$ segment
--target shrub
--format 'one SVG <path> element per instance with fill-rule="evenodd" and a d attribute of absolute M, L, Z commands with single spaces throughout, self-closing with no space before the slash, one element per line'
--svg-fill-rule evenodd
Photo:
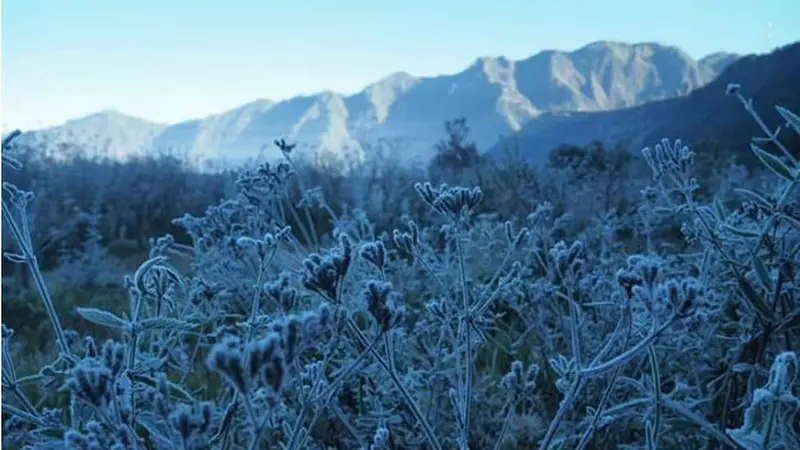
<path fill-rule="evenodd" d="M 778 156 L 753 145 L 753 152 L 775 177 L 772 193 L 738 188 L 742 207 L 733 211 L 718 201 L 697 199 L 693 152 L 679 141 L 664 141 L 642 152 L 654 178 L 644 194 L 648 207 L 635 209 L 648 225 L 641 230 L 651 245 L 662 220 L 679 221 L 685 246 L 680 249 L 647 245 L 644 251 L 626 254 L 609 219 L 624 220 L 610 212 L 584 224 L 552 204 L 543 201 L 525 215 L 504 221 L 484 213 L 486 194 L 482 188 L 418 182 L 412 188 L 428 212 L 382 233 L 363 213 L 341 214 L 298 176 L 289 145 L 278 143 L 286 161 L 239 173 L 234 194 L 197 215 L 188 214 L 174 221 L 191 240 L 188 249 L 169 235 L 152 241 L 147 260 L 123 281 L 128 300 L 123 312 L 84 306 L 74 310 L 85 320 L 106 330 L 107 340 L 66 330 L 39 267 L 27 213 L 33 194 L 4 182 L 3 217 L 16 248 L 4 257 L 28 268 L 44 307 L 59 354 L 33 374 L 18 368 L 14 330 L 2 325 L 4 445 L 43 448 L 428 448 L 700 448 L 717 445 L 739 448 L 800 448 L 796 341 L 800 314 L 797 298 L 800 215 L 794 190 L 800 178 L 796 161 L 789 154 Z M 780 115 L 800 134 L 800 117 L 779 107 Z M 188 272 L 176 269 L 176 253 L 192 257 Z M 288 200 L 293 186 L 304 194 L 301 204 Z M 319 214 L 326 214 L 331 227 L 320 231 Z M 20 163 L 4 156 L 3 162 L 19 169 Z"/>

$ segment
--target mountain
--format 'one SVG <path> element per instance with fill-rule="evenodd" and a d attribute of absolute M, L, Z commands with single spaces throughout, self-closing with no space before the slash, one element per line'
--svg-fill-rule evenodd
<path fill-rule="evenodd" d="M 480 57 L 459 73 L 431 77 L 416 77 L 400 71 L 373 83 L 360 92 L 347 96 L 332 92 L 296 97 L 283 101 L 258 100 L 229 111 L 200 119 L 164 126 L 106 111 L 37 133 L 47 136 L 70 136 L 78 129 L 82 145 L 92 145 L 92 135 L 96 138 L 95 147 L 114 156 L 158 149 L 180 152 L 197 159 L 225 159 L 235 161 L 259 156 L 274 157 L 278 151 L 271 146 L 262 154 L 262 146 L 280 137 L 299 143 L 299 149 L 308 148 L 336 154 L 348 149 L 360 151 L 362 142 L 372 144 L 385 140 L 401 143 L 402 157 L 409 159 L 425 159 L 432 155 L 434 143 L 442 137 L 445 120 L 466 117 L 479 148 L 489 148 L 502 136 L 523 130 L 529 123 L 573 113 L 614 110 L 685 95 L 707 84 L 728 64 L 735 60 L 735 55 L 719 53 L 697 61 L 677 48 L 654 43 L 629 44 L 609 41 L 598 41 L 571 52 L 548 50 L 519 61 L 498 57 Z"/>
<path fill-rule="evenodd" d="M 725 68 L 738 59 L 739 59 L 740 55 L 724 52 L 716 52 L 700 59 L 699 63 L 708 67 L 720 74 Z"/>
<path fill-rule="evenodd" d="M 135 117 L 129 116 L 112 109 L 107 109 L 81 118 L 70 120 L 57 127 L 31 132 L 24 133 L 18 140 L 22 142 L 36 141 L 38 149 L 52 153 L 57 153 L 60 149 L 59 144 L 65 142 L 74 144 L 87 154 L 108 156 L 114 158 L 120 158 L 149 151 L 154 138 L 165 129 L 168 125 L 154 123 Z"/>
<path fill-rule="evenodd" d="M 753 99 L 753 103 L 768 126 L 775 126 L 782 123 L 773 105 L 780 105 L 793 110 L 800 110 L 800 89 L 796 75 L 800 70 L 800 43 L 795 43 L 765 55 L 752 55 L 738 59 L 732 63 L 711 83 L 683 96 L 612 111 L 564 114 L 549 114 L 531 122 L 515 135 L 495 146 L 489 153 L 499 155 L 509 146 L 516 147 L 533 161 L 543 161 L 551 150 L 562 144 L 585 145 L 593 141 L 611 144 L 627 142 L 635 149 L 650 145 L 665 137 L 671 139 L 680 138 L 687 143 L 714 141 L 734 151 L 746 150 L 751 136 L 764 136 L 762 132 L 735 97 L 726 96 L 726 89 L 729 83 L 741 84 L 743 96 Z"/>

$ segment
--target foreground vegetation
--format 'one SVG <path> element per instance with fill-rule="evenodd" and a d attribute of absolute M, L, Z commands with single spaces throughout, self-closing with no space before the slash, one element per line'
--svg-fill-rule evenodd
<path fill-rule="evenodd" d="M 625 148 L 565 147 L 555 150 L 544 170 L 512 157 L 502 164 L 485 160 L 470 143 L 466 122 L 454 121 L 430 168 L 398 170 L 382 157 L 338 167 L 322 167 L 298 160 L 291 145 L 276 141 L 286 160 L 240 172 L 198 175 L 168 157 L 120 163 L 72 158 L 60 164 L 14 146 L 12 136 L 4 140 L 4 251 L 3 284 L 3 445 L 12 448 L 310 448 L 474 448 L 800 448 L 797 341 L 800 330 L 799 283 L 800 220 L 798 152 L 775 139 L 755 141 L 750 160 L 717 160 L 666 139 L 638 155 Z M 800 135 L 800 117 L 779 107 L 787 132 Z M 745 100 L 736 85 L 727 93 Z"/>

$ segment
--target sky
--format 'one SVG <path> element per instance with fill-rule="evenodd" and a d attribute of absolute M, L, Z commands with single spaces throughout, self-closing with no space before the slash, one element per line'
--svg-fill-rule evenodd
<path fill-rule="evenodd" d="M 327 90 L 354 94 L 368 84 L 399 70 L 422 77 L 459 72 L 480 56 L 502 56 L 520 60 L 544 49 L 573 50 L 593 41 L 656 42 L 678 46 L 696 59 L 716 51 L 758 54 L 800 39 L 800 0 L 481 0 L 291 0 L 137 0 L 2 0 L 2 62 L 0 114 L 3 130 L 52 126 L 108 108 L 156 122 L 173 123 L 223 112 L 259 98 L 278 100 Z"/>

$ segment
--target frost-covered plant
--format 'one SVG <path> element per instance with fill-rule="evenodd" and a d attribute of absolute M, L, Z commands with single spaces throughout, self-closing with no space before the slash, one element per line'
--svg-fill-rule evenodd
<path fill-rule="evenodd" d="M 748 449 L 777 448 L 795 448 L 800 446 L 800 441 L 791 423 L 797 423 L 800 402 L 793 392 L 793 386 L 798 374 L 798 355 L 793 352 L 783 352 L 776 357 L 769 371 L 769 378 L 763 387 L 754 390 L 751 404 L 745 409 L 743 423 L 740 428 L 727 430 L 728 434 L 744 447 Z"/>
<path fill-rule="evenodd" d="M 171 235 L 151 240 L 149 258 L 123 282 L 129 299 L 123 314 L 86 306 L 75 310 L 84 319 L 107 330 L 111 338 L 98 345 L 94 338 L 63 330 L 38 265 L 25 212 L 33 194 L 4 184 L 3 216 L 17 247 L 6 259 L 29 267 L 49 315 L 59 351 L 56 359 L 31 375 L 19 373 L 11 349 L 16 336 L 4 324 L 2 353 L 4 444 L 34 448 L 193 449 L 244 448 L 474 449 L 483 448 L 701 448 L 715 443 L 735 448 L 790 448 L 798 443 L 797 356 L 792 344 L 798 333 L 797 272 L 800 226 L 793 190 L 798 179 L 796 160 L 752 148 L 780 180 L 771 195 L 738 189 L 745 201 L 739 211 L 697 199 L 692 153 L 684 144 L 665 141 L 644 152 L 655 182 L 646 191 L 647 207 L 639 209 L 647 232 L 657 229 L 663 216 L 682 222 L 686 248 L 670 251 L 651 242 L 643 253 L 626 255 L 614 231 L 626 219 L 606 209 L 591 223 L 542 201 L 528 214 L 503 221 L 482 212 L 483 188 L 420 182 L 412 187 L 431 213 L 405 217 L 392 233 L 380 231 L 363 210 L 335 211 L 294 162 L 291 144 L 277 142 L 284 161 L 239 173 L 233 195 L 196 216 L 186 215 L 175 221 L 191 237 L 192 246 L 179 245 Z M 191 268 L 183 274 L 172 261 L 176 252 L 191 257 Z M 778 112 L 800 133 L 800 119 L 785 109 Z M 292 191 L 300 189 L 300 202 L 292 201 Z M 39 400 L 33 402 L 30 387 L 36 387 Z M 4 154 L 4 163 L 20 166 Z"/>

